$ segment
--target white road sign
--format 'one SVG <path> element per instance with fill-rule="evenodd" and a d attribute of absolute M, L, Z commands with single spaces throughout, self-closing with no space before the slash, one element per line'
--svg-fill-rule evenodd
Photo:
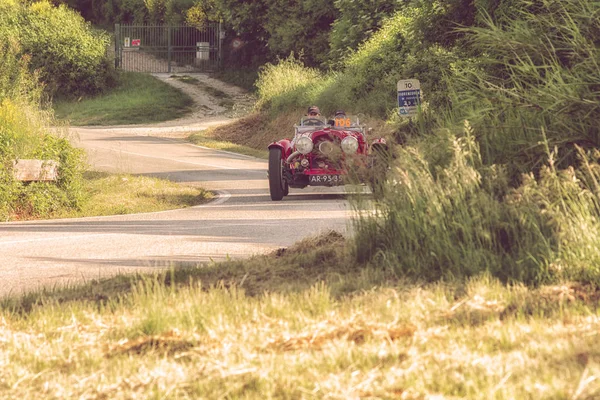
<path fill-rule="evenodd" d="M 416 79 L 410 79 L 406 80 L 402 80 L 398 81 L 397 86 L 398 104 L 400 116 L 409 117 L 416 115 L 421 104 L 421 99 L 420 82 Z"/>

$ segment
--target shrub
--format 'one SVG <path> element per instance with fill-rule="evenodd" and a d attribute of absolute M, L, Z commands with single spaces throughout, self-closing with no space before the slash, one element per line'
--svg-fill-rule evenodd
<path fill-rule="evenodd" d="M 5 220 L 18 213 L 35 216 L 46 216 L 62 207 L 79 207 L 83 196 L 81 188 L 82 182 L 83 159 L 81 150 L 73 148 L 67 140 L 49 132 L 48 128 L 53 119 L 51 112 L 40 108 L 40 103 L 42 88 L 36 75 L 29 74 L 26 55 L 18 59 L 20 48 L 17 40 L 9 37 L 7 41 L 0 44 L 0 219 Z M 26 185 L 16 181 L 13 176 L 13 160 L 29 158 L 50 159 L 60 162 L 58 183 L 51 183 Z"/>
<path fill-rule="evenodd" d="M 338 66 L 345 57 L 350 54 L 362 43 L 371 37 L 374 33 L 380 29 L 385 20 L 406 3 L 390 0 L 359 1 L 349 0 L 336 0 L 334 4 L 337 11 L 337 17 L 332 26 L 329 34 L 330 48 L 328 64 Z"/>
<path fill-rule="evenodd" d="M 25 9 L 20 26 L 20 38 L 24 53 L 31 55 L 31 68 L 40 70 L 41 80 L 45 82 L 49 94 L 58 94 L 62 96 L 79 96 L 98 93 L 114 85 L 116 76 L 113 67 L 106 57 L 106 50 L 109 43 L 109 38 L 107 34 L 92 30 L 91 26 L 78 14 L 65 6 L 54 7 L 46 1 L 31 4 Z"/>

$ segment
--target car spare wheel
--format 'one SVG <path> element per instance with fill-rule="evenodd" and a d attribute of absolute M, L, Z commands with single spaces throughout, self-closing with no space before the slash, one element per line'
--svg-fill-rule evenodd
<path fill-rule="evenodd" d="M 287 182 L 284 182 L 282 170 L 282 152 L 280 148 L 271 148 L 269 152 L 269 165 L 268 169 L 269 175 L 269 186 L 271 199 L 274 201 L 280 201 L 288 192 Z"/>

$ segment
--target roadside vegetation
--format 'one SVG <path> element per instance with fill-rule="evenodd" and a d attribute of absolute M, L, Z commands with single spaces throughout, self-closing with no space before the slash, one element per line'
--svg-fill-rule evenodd
<path fill-rule="evenodd" d="M 327 113 L 338 107 L 386 119 L 396 141 L 405 145 L 397 148 L 397 161 L 389 174 L 386 197 L 376 205 L 377 216 L 360 216 L 356 221 L 357 258 L 364 262 L 374 262 L 403 276 L 434 281 L 444 277 L 465 278 L 487 272 L 505 282 L 521 282 L 532 285 L 569 280 L 600 284 L 600 246 L 595 233 L 600 228 L 598 182 L 598 129 L 595 122 L 600 116 L 599 70 L 596 61 L 600 53 L 595 33 L 600 27 L 598 2 L 579 0 L 570 2 L 546 1 L 534 6 L 529 1 L 513 1 L 506 5 L 466 7 L 457 0 L 437 9 L 415 0 L 391 16 L 373 36 L 347 57 L 343 70 L 330 74 L 306 67 L 292 58 L 264 67 L 257 83 L 260 107 L 270 116 L 294 109 L 298 114 L 305 104 L 319 104 Z M 400 120 L 395 111 L 395 81 L 408 77 L 421 79 L 425 100 L 422 114 L 413 121 Z"/>
<path fill-rule="evenodd" d="M 7 39 L 0 42 L 0 166 L 0 220 L 5 220 L 15 214 L 46 214 L 62 209 L 77 209 L 81 205 L 83 197 L 83 187 L 82 176 L 84 163 L 81 151 L 72 147 L 64 130 L 51 134 L 48 127 L 54 122 L 52 114 L 45 106 L 44 100 L 48 94 L 44 89 L 39 71 L 31 72 L 37 59 L 24 52 L 32 43 L 22 43 L 22 36 L 25 30 L 36 30 L 30 24 L 37 26 L 38 18 L 61 19 L 65 14 L 64 8 L 59 10 L 54 14 L 43 5 L 35 6 L 25 6 L 15 2 L 4 2 L 0 7 L 0 36 Z M 55 182 L 26 184 L 15 179 L 13 175 L 13 162 L 18 159 L 34 159 L 53 160 L 59 162 L 59 179 Z M 78 26 L 77 19 L 71 28 L 76 31 Z M 50 23 L 49 30 L 57 25 Z M 87 33 L 79 31 L 84 38 Z M 57 57 L 52 60 L 58 62 L 61 60 Z M 49 36 L 39 35 L 41 39 Z"/>
<path fill-rule="evenodd" d="M 213 194 L 201 188 L 186 186 L 167 180 L 144 176 L 139 176 L 124 174 L 110 174 L 99 172 L 84 172 L 84 182 L 85 200 L 79 209 L 63 211 L 49 217 L 56 218 L 67 218 L 126 214 L 161 211 L 172 209 L 179 209 L 203 204 L 212 198 Z"/>
<path fill-rule="evenodd" d="M 70 125 L 76 126 L 93 125 L 124 125 L 160 122 L 175 119 L 189 113 L 194 101 L 186 94 L 150 75 L 142 73 L 119 71 L 116 86 L 100 95 L 71 99 L 57 98 L 54 102 L 54 108 L 57 119 L 68 121 Z"/>

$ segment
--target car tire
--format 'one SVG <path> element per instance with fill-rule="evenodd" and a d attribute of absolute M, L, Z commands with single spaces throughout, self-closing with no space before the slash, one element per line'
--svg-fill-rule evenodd
<path fill-rule="evenodd" d="M 269 152 L 269 163 L 268 167 L 270 196 L 273 201 L 280 201 L 286 194 L 287 182 L 284 183 L 282 169 L 282 152 L 280 148 L 271 148 Z"/>

